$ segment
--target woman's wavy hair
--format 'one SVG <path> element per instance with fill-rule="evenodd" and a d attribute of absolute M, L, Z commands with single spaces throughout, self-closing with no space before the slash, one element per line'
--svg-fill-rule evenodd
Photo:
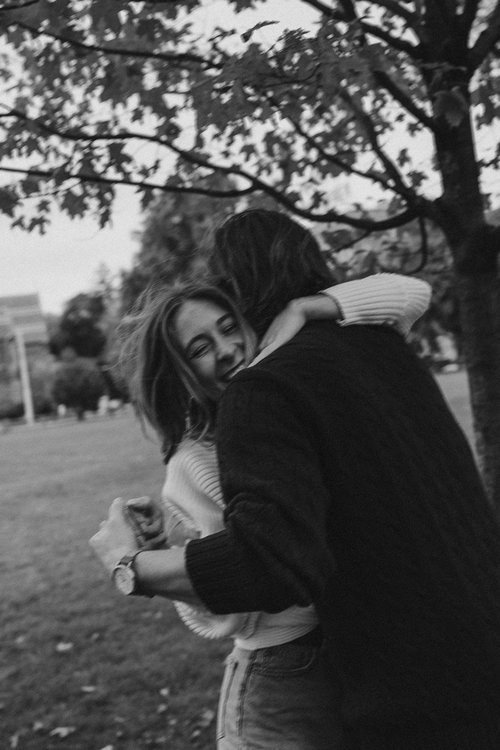
<path fill-rule="evenodd" d="M 119 333 L 122 341 L 120 353 L 120 366 L 130 391 L 131 400 L 141 420 L 150 424 L 160 437 L 165 461 L 172 455 L 183 438 L 188 437 L 198 440 L 213 439 L 216 410 L 216 403 L 194 373 L 177 339 L 174 329 L 176 316 L 183 303 L 192 300 L 207 300 L 232 313 L 243 332 L 246 350 L 250 355 L 251 339 L 251 330 L 233 300 L 216 286 L 185 283 L 166 287 L 151 287 L 142 294 L 131 313 L 122 322 Z"/>
<path fill-rule="evenodd" d="M 294 298 L 312 295 L 336 282 L 315 238 L 310 231 L 283 213 L 265 209 L 250 209 L 231 216 L 215 229 L 213 236 L 213 246 L 210 258 L 210 271 L 219 285 L 236 298 L 243 313 L 258 335 L 262 335 L 275 316 Z"/>

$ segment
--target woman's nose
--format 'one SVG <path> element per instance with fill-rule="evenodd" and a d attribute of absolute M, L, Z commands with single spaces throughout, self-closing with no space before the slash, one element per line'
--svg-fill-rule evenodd
<path fill-rule="evenodd" d="M 228 359 L 233 357 L 235 352 L 235 344 L 223 339 L 218 342 L 217 347 L 217 356 L 219 360 Z"/>

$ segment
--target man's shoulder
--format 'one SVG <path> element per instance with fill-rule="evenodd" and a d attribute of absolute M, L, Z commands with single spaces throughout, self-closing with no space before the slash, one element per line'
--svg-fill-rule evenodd
<path fill-rule="evenodd" d="M 304 400 L 310 397 L 316 400 L 316 392 L 331 393 L 339 387 L 349 387 L 349 383 L 359 380 L 361 372 L 366 382 L 371 378 L 391 379 L 392 375 L 387 374 L 387 369 L 407 373 L 416 370 L 416 355 L 400 334 L 388 327 L 357 325 L 342 327 L 328 321 L 314 321 L 306 326 L 290 341 L 257 363 L 238 373 L 231 383 L 222 400 L 236 404 L 241 401 L 257 405 L 257 393 L 260 400 L 278 394 L 294 399 Z"/>
<path fill-rule="evenodd" d="M 363 354 L 368 350 L 380 350 L 392 348 L 407 348 L 407 344 L 399 333 L 389 326 L 373 325 L 340 326 L 331 320 L 311 321 L 292 339 L 255 365 L 244 371 L 247 375 L 258 377 L 265 373 L 269 375 L 286 371 L 292 365 L 311 366 L 314 362 L 327 367 L 329 362 L 338 361 L 339 356 Z"/>

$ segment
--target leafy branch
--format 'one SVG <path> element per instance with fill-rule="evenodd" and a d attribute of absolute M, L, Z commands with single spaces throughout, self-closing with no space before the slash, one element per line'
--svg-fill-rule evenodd
<path fill-rule="evenodd" d="M 241 174 L 241 170 L 225 168 L 211 164 L 205 160 L 200 160 L 199 165 L 226 174 L 232 174 L 236 176 L 244 176 L 253 183 L 246 188 L 227 190 L 220 190 L 213 188 L 205 188 L 200 185 L 193 186 L 175 185 L 170 182 L 158 183 L 128 178 L 112 178 L 92 173 L 69 171 L 63 166 L 49 170 L 36 167 L 27 168 L 0 166 L 0 172 L 22 174 L 36 178 L 61 181 L 76 180 L 80 183 L 91 183 L 99 185 L 122 185 L 140 188 L 142 191 L 157 190 L 167 193 L 177 193 L 203 195 L 218 198 L 234 198 L 246 196 L 259 190 L 272 197 L 279 203 L 302 218 L 321 223 L 329 223 L 334 222 L 346 224 L 360 229 L 383 230 L 403 226 L 418 217 L 418 211 L 414 208 L 409 208 L 394 216 L 381 220 L 376 220 L 348 215 L 331 210 L 320 213 L 301 208 L 280 192 L 257 178 Z M 194 161 L 191 157 L 190 164 Z"/>
<path fill-rule="evenodd" d="M 364 111 L 360 105 L 357 105 L 347 91 L 343 91 L 340 96 L 347 104 L 353 112 L 362 126 L 373 150 L 386 170 L 389 177 L 393 184 L 394 188 L 400 195 L 405 197 L 410 204 L 414 203 L 416 196 L 412 189 L 405 184 L 399 170 L 381 146 L 379 140 L 375 125 L 369 115 Z"/>
<path fill-rule="evenodd" d="M 394 99 L 410 114 L 421 124 L 433 132 L 435 131 L 435 125 L 433 119 L 423 110 L 416 104 L 409 94 L 402 90 L 388 74 L 382 70 L 374 70 L 373 73 L 376 81 L 391 94 Z"/>
<path fill-rule="evenodd" d="M 306 132 L 299 122 L 290 117 L 286 118 L 294 130 L 305 142 L 310 148 L 316 150 L 319 155 L 326 163 L 334 165 L 343 171 L 354 176 L 358 176 L 369 180 L 380 185 L 386 189 L 390 189 L 390 181 L 382 174 L 377 173 L 371 170 L 362 170 L 358 169 L 346 161 L 337 153 L 334 154 L 325 150 L 325 149 L 313 136 Z M 269 95 L 268 100 L 278 114 L 282 115 L 279 102 L 273 97 Z"/>
<path fill-rule="evenodd" d="M 412 59 L 417 60 L 420 58 L 419 47 L 405 41 L 404 39 L 395 37 L 387 31 L 368 22 L 360 20 L 359 24 L 364 33 L 375 37 L 385 42 L 389 46 L 407 55 Z"/>
<path fill-rule="evenodd" d="M 107 177 L 93 173 L 88 173 L 69 171 L 63 166 L 53 168 L 49 170 L 36 167 L 30 168 L 0 166 L 0 172 L 24 174 L 28 176 L 44 179 L 62 181 L 75 180 L 81 183 L 88 183 L 108 185 L 122 185 L 140 188 L 144 190 L 159 190 L 165 192 L 197 194 L 220 198 L 232 198 L 241 197 L 253 192 L 253 188 L 247 188 L 227 190 L 210 189 L 199 186 L 184 186 L 167 183 L 155 183 L 143 180 L 135 180 L 131 178 Z"/>
<path fill-rule="evenodd" d="M 43 29 L 35 28 L 17 19 L 7 20 L 7 25 L 16 25 L 36 37 L 45 36 L 80 49 L 90 52 L 98 52 L 103 54 L 123 57 L 140 58 L 150 60 L 154 60 L 182 65 L 189 63 L 194 63 L 201 66 L 206 69 L 222 69 L 222 65 L 212 60 L 208 60 L 198 55 L 183 53 L 169 53 L 153 52 L 144 50 L 112 47 L 82 42 L 73 37 L 64 35 L 48 29 Z"/>
<path fill-rule="evenodd" d="M 344 6 L 349 12 L 351 21 L 359 26 L 362 33 L 360 41 L 360 49 L 368 49 L 370 45 L 366 38 L 366 34 L 377 36 L 389 46 L 406 54 L 412 59 L 419 59 L 421 53 L 420 48 L 400 40 L 396 40 L 392 35 L 380 28 L 359 20 L 351 0 L 343 0 Z M 411 96 L 398 86 L 394 80 L 381 67 L 376 67 L 373 71 L 374 79 L 391 94 L 394 99 L 401 104 L 408 113 L 424 126 L 434 132 L 434 122 L 414 101 Z"/>

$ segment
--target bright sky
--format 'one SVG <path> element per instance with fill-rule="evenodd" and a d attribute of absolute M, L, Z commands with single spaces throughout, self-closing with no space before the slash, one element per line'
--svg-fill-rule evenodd
<path fill-rule="evenodd" d="M 132 188 L 118 190 L 119 195 L 113 214 L 113 224 L 102 230 L 92 219 L 72 220 L 57 214 L 44 236 L 10 228 L 8 218 L 0 214 L 0 232 L 2 239 L 0 250 L 0 296 L 19 294 L 39 293 L 43 313 L 60 313 L 65 302 L 80 292 L 90 290 L 96 281 L 98 268 L 104 263 L 114 273 L 131 266 L 132 258 L 139 245 L 131 235 L 141 227 L 139 199 Z"/>

